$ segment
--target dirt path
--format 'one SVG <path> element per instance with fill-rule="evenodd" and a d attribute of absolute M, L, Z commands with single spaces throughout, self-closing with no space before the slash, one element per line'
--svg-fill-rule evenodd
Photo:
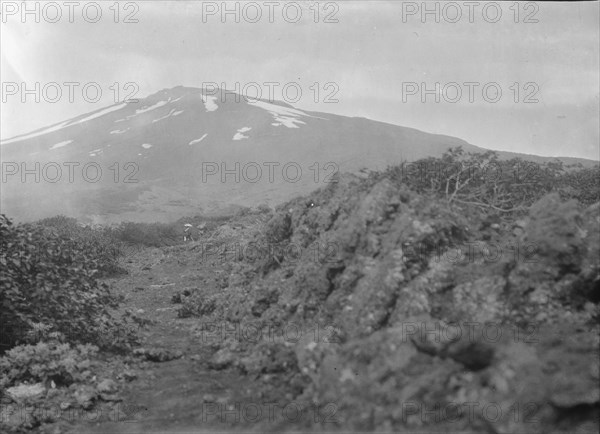
<path fill-rule="evenodd" d="M 245 403 L 252 402 L 257 386 L 235 369 L 211 370 L 207 364 L 214 351 L 198 334 L 197 329 L 202 320 L 198 318 L 178 318 L 177 310 L 180 305 L 171 303 L 172 296 L 187 288 L 197 286 L 202 283 L 211 287 L 221 271 L 213 264 L 188 264 L 173 250 L 149 249 L 128 258 L 125 265 L 129 272 L 126 276 L 108 281 L 116 293 L 125 295 L 125 301 L 121 309 L 132 309 L 138 316 L 151 320 L 152 324 L 140 331 L 142 348 L 166 350 L 171 353 L 182 352 L 183 356 L 173 360 L 161 362 L 142 361 L 128 357 L 108 362 L 107 374 L 118 378 L 124 362 L 131 362 L 130 369 L 138 377 L 128 382 L 123 382 L 122 401 L 106 420 L 99 422 L 81 421 L 72 426 L 70 432 L 118 432 L 123 433 L 146 432 L 181 432 L 228 431 L 249 428 L 241 409 Z"/>

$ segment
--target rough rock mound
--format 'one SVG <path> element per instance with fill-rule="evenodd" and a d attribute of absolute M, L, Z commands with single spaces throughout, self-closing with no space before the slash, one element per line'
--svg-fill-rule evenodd
<path fill-rule="evenodd" d="M 307 198 L 298 198 L 282 206 L 253 237 L 262 255 L 256 260 L 232 264 L 229 285 L 218 297 L 212 317 L 260 328 L 260 343 L 235 337 L 220 343 L 219 358 L 226 352 L 242 371 L 256 376 L 278 373 L 289 378 L 293 397 L 319 403 L 335 403 L 336 421 L 328 429 L 523 432 L 598 430 L 599 403 L 598 328 L 600 223 L 599 204 L 582 211 L 575 202 L 563 202 L 553 193 L 536 202 L 516 230 L 499 231 L 499 225 L 485 225 L 482 216 L 454 210 L 425 196 L 420 196 L 382 176 L 365 179 L 346 175 Z M 298 428 L 308 428 L 313 424 L 305 421 Z"/>

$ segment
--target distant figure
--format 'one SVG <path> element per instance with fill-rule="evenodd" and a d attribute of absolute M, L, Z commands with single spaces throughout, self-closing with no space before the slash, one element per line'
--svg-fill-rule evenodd
<path fill-rule="evenodd" d="M 189 240 L 194 241 L 192 235 L 191 230 L 193 226 L 193 225 L 188 223 L 184 225 L 184 234 L 183 238 L 184 242 L 187 242 Z"/>

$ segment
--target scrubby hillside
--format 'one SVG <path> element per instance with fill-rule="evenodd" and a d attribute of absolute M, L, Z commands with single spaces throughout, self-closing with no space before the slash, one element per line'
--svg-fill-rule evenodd
<path fill-rule="evenodd" d="M 440 196 L 415 193 L 390 171 L 361 178 L 349 175 L 307 197 L 295 199 L 281 206 L 266 223 L 235 230 L 228 224 L 228 237 L 215 235 L 194 252 L 192 261 L 208 261 L 225 267 L 230 277 L 220 288 L 201 288 L 185 299 L 180 314 L 202 317 L 197 334 L 215 347 L 211 368 L 218 370 L 232 367 L 264 384 L 267 397 L 319 406 L 324 412 L 314 420 L 302 419 L 295 428 L 377 431 L 394 430 L 514 432 L 582 431 L 597 430 L 599 410 L 598 331 L 600 217 L 598 204 L 590 206 L 561 198 L 557 192 L 543 195 L 519 213 L 505 214 L 473 205 L 453 206 Z M 290 429 L 289 422 L 277 429 Z"/>
<path fill-rule="evenodd" d="M 56 413 L 23 419 L 17 411 L 6 417 L 8 430 L 36 427 L 61 432 L 95 432 L 225 430 L 283 431 L 506 432 L 597 432 L 600 413 L 599 363 L 600 275 L 599 169 L 566 168 L 554 163 L 521 173 L 518 161 L 499 162 L 492 153 L 469 155 L 459 149 L 411 168 L 391 167 L 386 171 L 336 176 L 326 187 L 272 209 L 263 207 L 217 218 L 199 216 L 169 224 L 122 224 L 116 228 L 83 229 L 70 219 L 54 218 L 32 226 L 3 223 L 2 288 L 3 304 L 12 304 L 24 331 L 33 329 L 38 316 L 58 334 L 36 343 L 14 333 L 13 340 L 36 344 L 16 347 L 0 359 L 1 398 L 17 408 L 33 405 L 60 408 Z M 110 301 L 115 315 L 139 326 L 124 355 L 110 354 L 89 347 L 64 345 L 71 309 L 86 315 L 74 317 L 79 345 L 102 335 L 108 343 L 114 341 L 104 325 L 120 325 L 106 320 L 102 300 Z M 62 417 L 67 409 L 104 412 L 100 419 Z M 180 232 L 184 223 L 199 229 L 192 241 L 184 243 Z M 96 282 L 99 268 L 129 272 Z M 54 282 L 53 291 L 45 292 L 44 275 Z M 46 242 L 52 249 L 31 254 Z M 88 318 L 93 327 L 83 327 L 79 318 Z M 115 263 L 116 249 L 128 247 Z M 76 277 L 88 287 L 78 292 Z M 23 392 L 34 393 L 21 403 Z M 495 166 L 493 177 L 484 167 Z M 53 360 L 50 371 L 43 360 Z"/>

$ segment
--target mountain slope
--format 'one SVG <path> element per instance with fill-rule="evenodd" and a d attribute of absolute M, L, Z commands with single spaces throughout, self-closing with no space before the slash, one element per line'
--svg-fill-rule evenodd
<path fill-rule="evenodd" d="M 388 165 L 430 156 L 439 156 L 450 147 L 461 146 L 469 152 L 485 151 L 458 138 L 430 134 L 413 129 L 360 118 L 352 118 L 324 113 L 300 111 L 282 102 L 248 101 L 229 92 L 209 95 L 203 89 L 180 87 L 166 89 L 133 103 L 119 103 L 28 134 L 3 141 L 1 145 L 2 161 L 10 164 L 4 166 L 2 204 L 3 212 L 19 220 L 30 220 L 59 213 L 101 221 L 137 220 L 142 221 L 167 221 L 186 215 L 223 209 L 233 205 L 251 206 L 261 203 L 277 204 L 288 199 L 292 195 L 310 192 L 327 182 L 335 172 L 356 171 L 361 168 L 382 169 Z M 25 169 L 35 172 L 22 178 Z"/>

